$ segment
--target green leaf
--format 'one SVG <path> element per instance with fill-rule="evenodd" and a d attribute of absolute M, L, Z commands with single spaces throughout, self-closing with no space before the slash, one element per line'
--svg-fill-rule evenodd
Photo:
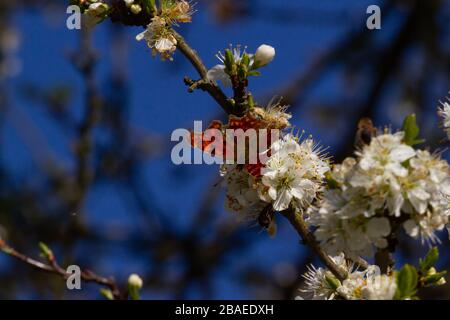
<path fill-rule="evenodd" d="M 407 298 L 411 298 L 415 295 L 417 291 L 418 277 L 418 273 L 415 267 L 407 264 L 397 273 L 397 291 L 394 299 L 398 299 L 402 300 Z"/>
<path fill-rule="evenodd" d="M 404 119 L 402 130 L 405 133 L 404 140 L 405 143 L 411 146 L 422 143 L 426 140 L 420 139 L 418 139 L 418 138 L 420 131 L 419 127 L 417 125 L 416 118 L 415 114 L 411 114 Z"/>
<path fill-rule="evenodd" d="M 439 251 L 437 247 L 432 247 L 427 254 L 424 259 L 420 259 L 419 263 L 422 273 L 426 274 L 428 270 L 432 267 L 434 267 L 437 262 L 439 258 Z"/>

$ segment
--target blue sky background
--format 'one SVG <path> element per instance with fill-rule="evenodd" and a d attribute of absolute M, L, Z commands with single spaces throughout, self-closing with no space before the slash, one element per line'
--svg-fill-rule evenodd
<path fill-rule="evenodd" d="M 192 213 L 199 209 L 201 197 L 214 182 L 219 167 L 203 165 L 178 167 L 172 164 L 170 157 L 170 133 L 177 128 L 192 128 L 194 120 L 208 121 L 221 115 L 221 110 L 210 97 L 200 91 L 189 95 L 182 81 L 184 75 L 196 77 L 194 70 L 180 53 L 176 53 L 173 62 L 162 62 L 152 57 L 149 48 L 133 39 L 142 29 L 135 27 L 125 28 L 127 47 L 127 58 L 124 66 L 128 79 L 129 122 L 135 130 L 160 137 L 166 151 L 148 161 L 143 178 L 147 180 L 157 206 L 179 231 L 187 231 Z M 181 26 L 180 31 L 201 56 L 207 66 L 211 67 L 217 63 L 215 53 L 231 44 L 247 45 L 250 53 L 263 43 L 275 46 L 277 55 L 275 61 L 262 70 L 263 76 L 251 79 L 250 89 L 256 97 L 267 98 L 307 67 L 314 57 L 336 44 L 350 31 L 355 31 L 365 25 L 367 5 L 381 3 L 373 0 L 347 1 L 324 0 L 320 1 L 260 1 L 251 2 L 257 10 L 255 16 L 236 20 L 229 24 L 218 24 L 203 3 L 199 3 L 192 24 Z M 48 85 L 67 84 L 75 88 L 70 112 L 80 118 L 83 108 L 83 87 L 78 73 L 68 61 L 67 54 L 77 48 L 78 31 L 70 31 L 65 26 L 66 15 L 59 6 L 43 14 L 44 10 L 22 10 L 11 18 L 20 33 L 21 43 L 18 56 L 22 64 L 21 72 L 7 83 L 13 94 L 13 116 L 21 117 L 30 122 L 37 149 L 49 150 L 63 166 L 70 168 L 74 165 L 70 148 L 70 137 L 61 134 L 61 128 L 36 105 L 23 97 L 20 90 L 24 83 L 35 83 L 44 88 Z M 92 228 L 97 228 L 106 234 L 118 233 L 107 247 L 97 248 L 102 254 L 92 268 L 104 274 L 112 274 L 123 280 L 132 272 L 144 273 L 151 266 L 137 255 L 130 255 L 121 241 L 136 232 L 140 232 L 139 221 L 129 210 L 115 184 L 98 185 L 89 192 L 85 208 L 85 218 Z M 256 238 L 248 248 L 227 260 L 214 274 L 214 298 L 250 298 L 255 296 L 251 288 L 241 286 L 237 271 L 255 262 L 273 275 L 285 273 L 296 278 L 294 262 L 299 255 L 304 254 L 297 237 L 289 225 L 280 222 L 277 238 L 271 239 L 257 228 L 248 227 L 252 237 Z M 345 91 L 349 99 L 356 94 L 343 81 L 343 70 L 335 66 L 312 87 L 307 96 L 293 114 L 292 123 L 311 134 L 324 145 L 330 146 L 329 153 L 333 154 L 340 147 L 340 132 L 356 124 L 337 121 L 326 126 L 309 114 L 316 101 L 333 103 L 334 96 Z M 7 122 L 0 147 L 2 159 L 18 179 L 39 175 L 32 154 L 12 122 Z M 100 58 L 96 74 L 98 84 L 107 90 L 106 82 L 111 69 L 111 23 L 106 22 L 96 28 L 94 42 Z M 377 125 L 392 123 L 394 128 L 400 125 L 402 119 L 412 108 L 398 108 L 398 93 L 394 87 L 385 94 L 378 110 Z M 429 113 L 425 114 L 424 130 L 438 132 L 438 119 L 434 111 L 439 101 L 443 99 L 450 87 L 447 79 L 436 79 L 435 93 L 425 98 Z M 393 18 L 382 17 L 382 30 L 375 30 L 380 45 L 388 41 L 403 19 L 400 14 Z M 299 13 L 299 18 L 290 20 L 273 14 L 274 10 L 287 7 Z M 163 292 L 148 290 L 144 292 L 144 298 L 171 298 Z M 230 216 L 219 201 L 217 223 Z M 194 287 L 189 289 L 188 298 L 199 298 L 199 289 Z M 409 60 L 412 68 L 419 62 L 413 53 Z M 84 245 L 80 243 L 76 255 L 83 256 Z M 176 260 L 172 262 L 175 276 L 180 267 Z M 39 297 L 39 293 L 31 294 L 25 290 L 23 297 Z M 329 111 L 338 115 L 341 110 Z M 208 229 L 203 234 L 208 237 Z"/>

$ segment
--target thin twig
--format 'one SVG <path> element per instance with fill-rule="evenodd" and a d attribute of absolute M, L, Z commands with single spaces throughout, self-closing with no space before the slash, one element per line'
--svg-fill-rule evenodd
<path fill-rule="evenodd" d="M 0 250 L 6 254 L 38 270 L 57 275 L 61 276 L 66 280 L 71 274 L 59 265 L 52 253 L 46 256 L 48 263 L 42 262 L 29 257 L 24 254 L 19 252 L 7 244 L 0 238 Z M 100 276 L 89 270 L 85 270 L 81 272 L 81 279 L 86 282 L 96 283 L 104 286 L 110 289 L 114 299 L 121 300 L 126 299 L 126 294 L 121 292 L 121 291 L 113 278 L 107 278 Z"/>
<path fill-rule="evenodd" d="M 331 272 L 341 281 L 345 280 L 348 276 L 347 272 L 335 264 L 333 260 L 329 256 L 321 247 L 317 241 L 315 237 L 309 230 L 301 214 L 292 209 L 289 209 L 282 212 L 282 213 L 289 221 L 304 241 L 319 257 Z"/>
<path fill-rule="evenodd" d="M 207 78 L 207 74 L 208 70 L 195 50 L 191 48 L 184 38 L 180 34 L 173 30 L 173 35 L 177 41 L 177 47 L 190 62 L 194 67 L 200 76 L 201 77 L 202 85 L 198 87 L 209 93 L 215 100 L 224 110 L 226 113 L 231 114 L 233 113 L 233 105 L 229 102 L 227 97 L 221 89 Z"/>

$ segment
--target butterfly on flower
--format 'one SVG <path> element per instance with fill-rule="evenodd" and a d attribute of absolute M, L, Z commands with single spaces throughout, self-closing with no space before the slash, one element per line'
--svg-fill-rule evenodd
<path fill-rule="evenodd" d="M 223 160 L 233 159 L 235 164 L 237 160 L 238 151 L 235 147 L 239 145 L 238 140 L 240 134 L 244 134 L 249 130 L 254 130 L 258 133 L 256 142 L 259 147 L 261 136 L 266 138 L 266 150 L 259 150 L 265 152 L 270 147 L 273 137 L 278 137 L 278 131 L 283 129 L 290 125 L 288 121 L 291 115 L 285 113 L 285 107 L 281 107 L 278 103 L 275 105 L 270 105 L 265 109 L 258 107 L 254 107 L 242 117 L 238 117 L 234 115 L 229 115 L 228 123 L 224 125 L 223 123 L 217 120 L 212 121 L 206 130 L 200 133 L 196 132 L 191 132 L 191 142 L 192 146 L 198 148 L 214 157 L 219 157 Z M 249 158 L 249 146 L 247 140 L 245 143 L 245 167 L 250 174 L 256 177 L 261 176 L 261 170 L 264 166 L 258 156 L 257 163 L 250 163 Z M 234 150 L 227 146 L 227 130 L 234 130 Z M 221 141 L 216 141 L 215 131 L 208 129 L 217 129 L 222 133 Z M 265 136 L 260 135 L 262 129 L 267 131 Z"/>

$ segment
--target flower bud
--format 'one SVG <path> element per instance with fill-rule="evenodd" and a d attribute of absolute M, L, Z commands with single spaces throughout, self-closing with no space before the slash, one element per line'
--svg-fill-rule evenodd
<path fill-rule="evenodd" d="M 257 50 L 255 54 L 255 60 L 259 67 L 260 66 L 264 66 L 268 64 L 274 59 L 275 55 L 275 48 L 271 46 L 263 44 Z"/>
<path fill-rule="evenodd" d="M 128 279 L 128 283 L 130 287 L 133 287 L 137 289 L 141 289 L 143 285 L 143 282 L 139 275 L 135 274 L 131 274 Z"/>
<path fill-rule="evenodd" d="M 445 285 L 446 283 L 446 281 L 444 277 L 441 277 L 436 283 L 436 285 Z"/>
<path fill-rule="evenodd" d="M 94 3 L 90 4 L 88 10 L 87 10 L 89 14 L 91 14 L 95 16 L 99 16 L 105 13 L 109 8 L 109 7 L 107 4 L 99 2 Z"/>
<path fill-rule="evenodd" d="M 432 267 L 428 270 L 427 274 L 428 276 L 433 275 L 437 273 L 436 269 L 433 267 Z"/>
<path fill-rule="evenodd" d="M 138 4 L 132 4 L 130 8 L 131 12 L 134 14 L 139 14 L 142 10 L 141 6 Z"/>

